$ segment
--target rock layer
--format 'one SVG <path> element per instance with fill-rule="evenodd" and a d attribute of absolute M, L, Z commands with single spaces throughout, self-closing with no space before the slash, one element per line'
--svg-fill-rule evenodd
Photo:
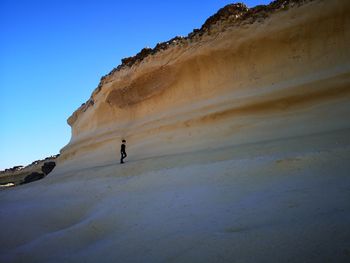
<path fill-rule="evenodd" d="M 350 76 L 350 52 L 348 48 L 350 41 L 350 2 L 340 0 L 330 1 L 312 1 L 276 1 L 268 5 L 249 9 L 242 5 L 227 6 L 205 22 L 201 29 L 184 38 L 174 38 L 164 48 L 144 49 L 135 57 L 124 59 L 122 65 L 103 78 L 87 103 L 83 104 L 67 121 L 72 127 L 72 137 L 70 143 L 61 150 L 60 164 L 67 169 L 76 167 L 78 163 L 85 167 L 114 162 L 118 159 L 120 139 L 128 140 L 128 149 L 131 160 L 206 149 L 326 132 L 349 128 Z"/>

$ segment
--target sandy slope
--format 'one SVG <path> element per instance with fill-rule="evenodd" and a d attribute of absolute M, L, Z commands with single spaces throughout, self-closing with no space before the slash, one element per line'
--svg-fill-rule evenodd
<path fill-rule="evenodd" d="M 1 221 L 0 262 L 349 262 L 350 258 L 350 176 L 350 146 L 349 129 L 327 134 L 225 148 L 210 151 L 140 160 L 131 160 L 122 166 L 116 162 L 109 165 L 60 174 L 54 172 L 41 181 L 0 192 L 1 208 Z"/>

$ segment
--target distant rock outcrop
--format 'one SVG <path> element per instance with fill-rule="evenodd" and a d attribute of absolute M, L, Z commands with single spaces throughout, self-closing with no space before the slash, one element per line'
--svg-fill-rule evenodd
<path fill-rule="evenodd" d="M 57 154 L 46 158 L 42 160 L 38 160 L 34 161 L 29 165 L 25 167 L 23 166 L 16 166 L 12 168 L 3 170 L 5 171 L 0 171 L 0 186 L 15 186 L 20 184 L 24 184 L 35 181 L 41 179 L 47 175 L 53 170 L 56 165 L 56 161 L 60 154 Z"/>
<path fill-rule="evenodd" d="M 20 184 L 25 184 L 31 182 L 42 179 L 43 178 L 47 175 L 53 170 L 56 165 L 57 164 L 53 161 L 49 161 L 51 162 L 44 162 L 44 163 L 41 167 L 41 169 L 42 173 L 38 172 L 33 172 L 28 175 L 24 178 L 24 181 Z"/>
<path fill-rule="evenodd" d="M 45 175 L 45 174 L 37 172 L 34 172 L 30 174 L 25 177 L 23 182 L 20 184 L 24 184 L 28 183 L 42 179 Z"/>

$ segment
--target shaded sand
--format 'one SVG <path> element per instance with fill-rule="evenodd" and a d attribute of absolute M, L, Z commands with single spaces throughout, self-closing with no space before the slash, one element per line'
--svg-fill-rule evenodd
<path fill-rule="evenodd" d="M 68 172 L 55 171 L 40 181 L 10 189 L 0 191 L 1 222 L 0 262 L 349 262 L 350 258 L 350 175 L 350 130 L 342 130 L 337 132 L 258 143 L 205 151 L 139 160 L 129 159 L 125 165 L 113 164 Z"/>

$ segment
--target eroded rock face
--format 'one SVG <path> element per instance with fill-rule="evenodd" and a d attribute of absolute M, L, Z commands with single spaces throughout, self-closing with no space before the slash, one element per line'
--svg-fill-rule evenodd
<path fill-rule="evenodd" d="M 157 95 L 161 93 L 174 83 L 176 80 L 176 69 L 165 66 L 154 71 L 144 74 L 137 78 L 132 80 L 128 84 L 121 88 L 119 86 L 117 82 L 117 88 L 112 87 L 111 91 L 106 98 L 106 101 L 109 105 L 118 107 L 119 108 L 125 108 L 132 105 L 139 103 L 147 99 Z"/>
<path fill-rule="evenodd" d="M 285 10 L 291 7 L 298 6 L 314 0 L 276 0 L 267 5 L 261 5 L 251 8 L 249 8 L 245 5 L 241 3 L 231 4 L 219 9 L 217 13 L 207 19 L 200 29 L 195 29 L 185 37 L 177 36 L 167 41 L 159 43 L 153 48 L 146 47 L 134 56 L 128 57 L 121 60 L 123 62 L 106 75 L 102 77 L 100 82 L 94 93 L 98 93 L 105 82 L 108 81 L 108 77 L 114 74 L 114 73 L 127 67 L 132 67 L 134 64 L 139 63 L 144 59 L 150 55 L 153 55 L 165 50 L 175 45 L 183 46 L 189 43 L 193 39 L 197 40 L 203 35 L 208 33 L 216 25 L 221 22 L 223 22 L 220 26 L 220 30 L 224 30 L 228 27 L 237 26 L 241 25 L 241 23 L 246 22 L 251 24 L 260 19 L 266 18 L 279 10 Z M 88 108 L 92 104 L 86 103 Z M 69 124 L 73 121 L 70 118 Z"/>
<path fill-rule="evenodd" d="M 41 168 L 42 172 L 46 175 L 50 173 L 54 168 L 56 165 L 57 164 L 53 161 L 49 162 L 45 162 Z"/>
<path fill-rule="evenodd" d="M 38 160 L 34 161 L 29 165 L 25 167 L 23 166 L 16 166 L 10 169 L 5 169 L 4 171 L 0 171 L 0 185 L 5 186 L 15 186 L 20 184 L 24 184 L 38 180 L 42 179 L 52 171 L 56 165 L 57 160 L 60 154 L 48 157 L 42 160 Z"/>
<path fill-rule="evenodd" d="M 118 153 L 119 141 L 124 137 L 129 143 L 129 157 L 138 158 L 191 151 L 259 141 L 333 131 L 350 127 L 348 118 L 350 97 L 350 52 L 348 48 L 350 21 L 350 2 L 344 1 L 275 1 L 266 6 L 259 6 L 250 9 L 242 4 L 228 5 L 206 20 L 202 27 L 185 37 L 177 37 L 167 42 L 160 43 L 153 49 L 144 49 L 134 57 L 125 59 L 123 63 L 103 78 L 88 102 L 81 107 L 68 120 L 72 128 L 72 140 L 61 152 L 63 165 L 80 163 L 85 166 L 114 162 Z"/>
<path fill-rule="evenodd" d="M 23 182 L 20 184 L 24 184 L 39 180 L 43 178 L 44 176 L 45 178 L 45 174 L 37 172 L 34 172 L 30 174 L 25 177 Z"/>

